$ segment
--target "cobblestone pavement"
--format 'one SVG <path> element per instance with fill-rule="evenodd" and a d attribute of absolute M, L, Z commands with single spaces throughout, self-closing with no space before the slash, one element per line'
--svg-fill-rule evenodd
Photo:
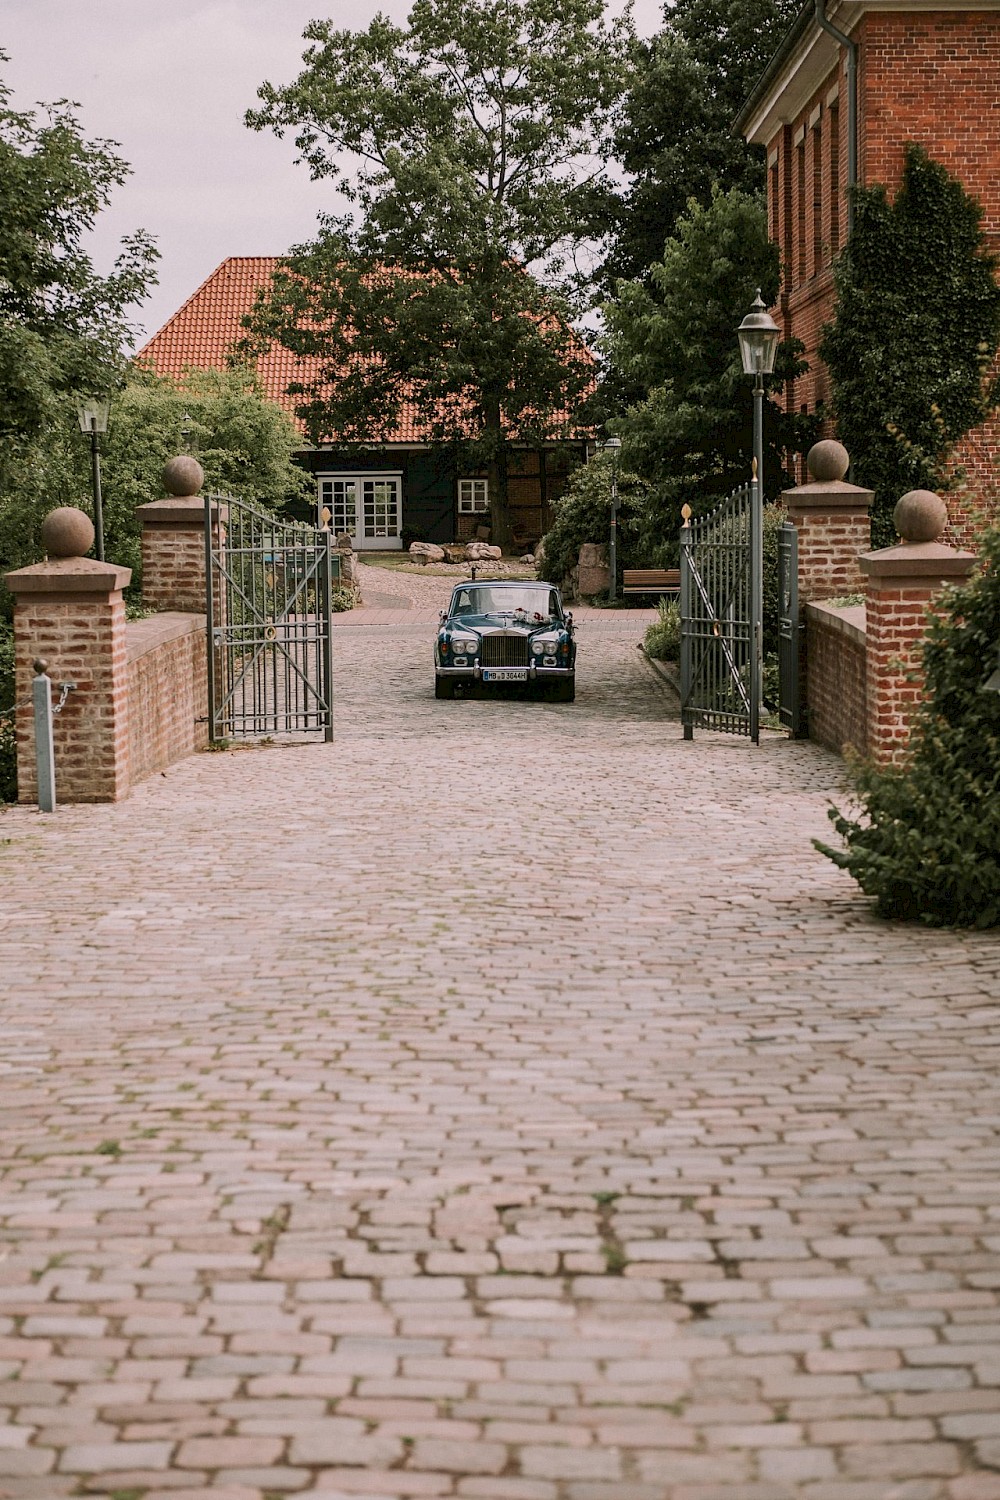
<path fill-rule="evenodd" d="M 414 1500 L 992 1500 L 1000 1498 L 1000 1200 L 997 1071 L 1000 936 L 890 928 L 873 920 L 849 880 L 809 847 L 842 774 L 837 759 L 808 744 L 681 738 L 672 700 L 638 652 L 630 620 L 585 617 L 577 704 L 433 699 L 426 620 L 339 630 L 337 743 L 201 754 L 142 785 L 127 804 L 0 816 L 0 1154 L 0 1498 L 96 1495 L 128 1500 L 273 1500 L 286 1494 Z"/>

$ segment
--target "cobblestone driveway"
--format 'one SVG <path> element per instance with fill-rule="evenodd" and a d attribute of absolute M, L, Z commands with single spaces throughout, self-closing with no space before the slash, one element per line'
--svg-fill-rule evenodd
<path fill-rule="evenodd" d="M 287 1494 L 521 1500 L 996 1500 L 1000 1497 L 1000 1201 L 997 1076 L 1000 937 L 890 928 L 872 921 L 850 882 L 809 848 L 841 775 L 838 761 L 811 745 L 681 737 L 672 703 L 615 615 L 584 620 L 577 704 L 433 700 L 428 621 L 399 613 L 393 625 L 343 624 L 336 639 L 341 689 L 337 743 L 200 755 L 145 784 L 126 805 L 0 817 L 2 1048 L 0 1052 L 0 1497 L 255 1500 Z"/>

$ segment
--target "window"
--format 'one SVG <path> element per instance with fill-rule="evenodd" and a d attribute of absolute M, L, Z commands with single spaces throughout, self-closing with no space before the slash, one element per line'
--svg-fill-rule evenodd
<path fill-rule="evenodd" d="M 812 203 L 813 273 L 817 274 L 821 271 L 824 261 L 822 176 L 822 141 L 821 126 L 818 121 L 811 130 L 812 152 Z"/>
<path fill-rule="evenodd" d="M 351 537 L 356 548 L 376 548 L 387 543 L 398 547 L 401 529 L 401 477 L 394 475 L 356 473 L 319 477 L 318 496 L 321 526 L 324 519 L 324 512 L 329 512 L 329 526 L 335 535 L 346 533 Z"/>
<path fill-rule="evenodd" d="M 460 513 L 471 513 L 484 512 L 489 509 L 488 480 L 480 478 L 467 478 L 458 480 L 458 507 Z"/>
<path fill-rule="evenodd" d="M 839 108 L 837 103 L 832 103 L 828 111 L 830 193 L 830 216 L 829 239 L 831 253 L 834 257 L 839 253 L 840 245 L 840 147 Z"/>
<path fill-rule="evenodd" d="M 804 137 L 796 145 L 796 246 L 797 280 L 800 285 L 808 278 L 807 249 L 806 178 L 806 156 Z"/>

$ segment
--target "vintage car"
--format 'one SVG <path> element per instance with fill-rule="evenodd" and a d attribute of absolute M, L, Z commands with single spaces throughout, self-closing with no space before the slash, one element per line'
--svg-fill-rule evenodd
<path fill-rule="evenodd" d="M 519 683 L 537 687 L 557 701 L 572 702 L 575 695 L 575 669 L 576 647 L 572 615 L 564 612 L 559 591 L 550 584 L 487 579 L 467 581 L 455 586 L 448 609 L 443 611 L 434 649 L 436 698 L 452 698 L 458 685 Z"/>

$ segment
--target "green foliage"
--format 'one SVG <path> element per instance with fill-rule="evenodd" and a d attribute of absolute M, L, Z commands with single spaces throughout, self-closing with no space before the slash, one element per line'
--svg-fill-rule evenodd
<path fill-rule="evenodd" d="M 42 515 L 57 504 L 76 504 L 90 492 L 88 451 L 76 425 L 76 404 L 80 395 L 107 394 L 120 384 L 133 331 L 126 314 L 153 282 L 156 251 L 142 232 L 125 239 L 110 276 L 99 277 L 83 247 L 114 188 L 126 179 L 128 167 L 106 140 L 85 141 L 71 106 L 63 102 L 39 114 L 11 110 L 9 89 L 0 81 L 0 376 L 0 572 L 38 559 L 37 526 Z M 0 600 L 0 613 L 9 611 L 9 601 Z"/>
<path fill-rule="evenodd" d="M 601 180 L 608 122 L 623 86 L 628 27 L 605 28 L 601 0 L 512 0 L 498 8 L 488 0 L 416 0 L 405 29 L 378 15 L 366 31 L 337 30 L 327 21 L 308 25 L 304 72 L 288 87 L 262 86 L 261 107 L 246 116 L 251 128 L 291 133 L 314 178 L 328 177 L 352 205 L 348 218 L 325 218 L 319 239 L 294 251 L 254 316 L 249 349 L 275 342 L 320 361 L 318 377 L 295 389 L 310 434 L 360 446 L 396 424 L 403 402 L 410 402 L 435 443 L 490 472 L 493 538 L 507 546 L 506 459 L 508 444 L 568 430 L 592 379 L 592 365 L 568 324 L 580 282 L 569 269 L 587 230 L 583 188 Z"/>
<path fill-rule="evenodd" d="M 543 540 L 544 571 L 546 579 L 559 585 L 577 565 L 580 547 L 585 543 L 608 544 L 610 528 L 612 475 L 614 459 L 609 455 L 602 454 L 573 472 L 563 495 L 554 503 L 554 524 Z M 637 516 L 647 488 L 630 470 L 620 470 L 617 482 L 619 509 L 617 527 L 619 565 L 625 567 L 641 565 L 636 550 Z"/>
<path fill-rule="evenodd" d="M 663 599 L 658 602 L 659 619 L 648 627 L 645 634 L 643 646 L 647 656 L 659 660 L 678 662 L 680 657 L 681 631 L 681 616 L 679 602 L 675 599 Z"/>
<path fill-rule="evenodd" d="M 253 374 L 243 369 L 229 371 L 195 370 L 179 382 L 134 367 L 112 401 L 107 433 L 100 439 L 106 558 L 133 569 L 133 588 L 138 586 L 141 571 L 139 505 L 162 497 L 161 469 L 166 460 L 183 450 L 182 428 L 188 428 L 192 448 L 205 470 L 205 489 L 233 493 L 260 504 L 279 505 L 304 493 L 309 480 L 291 459 L 302 442 L 289 415 L 262 396 Z M 78 505 L 92 511 L 90 448 L 71 414 L 49 428 L 43 441 L 8 445 L 7 487 L 0 495 L 0 569 L 19 567 L 39 560 L 38 529 L 45 514 L 58 504 Z"/>
<path fill-rule="evenodd" d="M 944 611 L 930 622 L 923 658 L 927 696 L 915 722 L 908 759 L 900 768 L 855 764 L 852 778 L 861 809 L 852 817 L 832 807 L 829 815 L 845 847 L 835 849 L 817 841 L 817 847 L 853 876 L 866 894 L 876 897 L 876 912 L 887 917 L 922 920 L 933 925 L 989 927 L 1000 924 L 1000 693 L 984 691 L 984 685 L 1000 664 L 1000 527 L 984 533 L 980 547 L 981 567 L 970 583 L 946 593 Z"/>
<path fill-rule="evenodd" d="M 664 9 L 664 29 L 637 49 L 636 67 L 616 136 L 617 153 L 632 183 L 617 207 L 620 227 L 606 271 L 613 277 L 642 278 L 663 253 L 664 241 L 676 232 L 677 221 L 687 212 L 690 198 L 707 208 L 715 190 L 735 188 L 753 196 L 764 188 L 763 152 L 732 131 L 732 121 L 757 81 L 799 7 L 798 0 L 680 0 Z"/>
<path fill-rule="evenodd" d="M 110 276 L 99 277 L 82 246 L 115 187 L 126 179 L 129 169 L 106 140 L 85 141 L 71 106 L 63 102 L 47 110 L 41 120 L 32 112 L 16 112 L 9 107 L 10 91 L 0 80 L 0 365 L 0 486 L 3 479 L 3 446 L 7 440 L 31 438 L 45 432 L 80 393 L 108 392 L 119 380 L 123 361 L 122 347 L 131 343 L 133 331 L 125 315 L 128 307 L 144 295 L 152 279 L 156 253 L 146 235 L 139 233 L 126 240 Z"/>
<path fill-rule="evenodd" d="M 893 542 L 892 509 L 902 494 L 913 488 L 948 489 L 958 477 L 947 470 L 957 440 L 984 420 L 1000 399 L 1000 383 L 988 375 L 1000 338 L 1000 287 L 996 284 L 997 257 L 989 252 L 979 205 L 953 176 L 917 145 L 907 146 L 901 188 L 892 204 L 883 186 L 857 192 L 853 234 L 835 269 L 837 298 L 833 323 L 827 327 L 820 352 L 830 371 L 838 433 L 853 456 L 856 481 L 876 491 L 873 513 L 873 545 Z"/>
<path fill-rule="evenodd" d="M 742 372 L 736 330 L 759 288 L 768 305 L 777 298 L 779 279 L 778 250 L 769 240 L 762 198 L 733 190 L 714 193 L 707 208 L 692 203 L 652 273 L 652 290 L 637 282 L 619 284 L 619 301 L 606 309 L 608 326 L 607 350 L 613 373 L 623 387 L 649 393 L 632 404 L 614 426 L 623 438 L 623 461 L 650 485 L 640 528 L 639 547 L 649 565 L 676 559 L 681 506 L 687 501 L 698 515 L 750 478 L 753 447 L 752 384 Z M 771 498 L 792 481 L 782 466 L 785 453 L 809 446 L 815 434 L 815 420 L 784 414 L 766 392 L 764 403 L 764 490 Z M 803 370 L 795 349 L 783 345 L 771 390 L 793 371 Z"/>

